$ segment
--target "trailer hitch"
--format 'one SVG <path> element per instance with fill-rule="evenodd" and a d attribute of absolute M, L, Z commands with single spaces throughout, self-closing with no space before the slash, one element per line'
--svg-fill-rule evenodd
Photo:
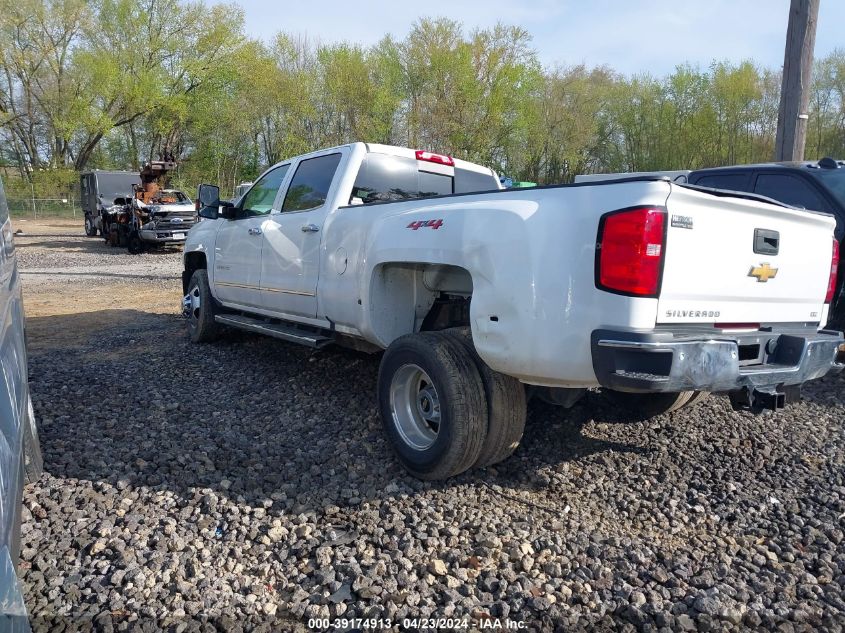
<path fill-rule="evenodd" d="M 774 387 L 756 388 L 746 386 L 739 390 L 731 391 L 729 395 L 731 404 L 735 411 L 749 411 L 753 413 L 760 413 L 765 410 L 775 411 L 784 407 L 788 404 L 800 399 L 800 385 L 788 386 L 779 385 Z"/>

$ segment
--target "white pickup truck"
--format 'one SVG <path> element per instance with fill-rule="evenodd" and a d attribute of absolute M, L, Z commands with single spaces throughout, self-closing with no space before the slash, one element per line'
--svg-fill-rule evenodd
<path fill-rule="evenodd" d="M 200 185 L 201 221 L 190 231 L 184 248 L 183 307 L 193 341 L 211 341 L 225 325 L 317 347 L 335 343 L 383 353 L 378 380 L 378 399 L 385 430 L 401 462 L 414 475 L 432 480 L 505 459 L 519 445 L 525 422 L 526 384 L 560 404 L 571 404 L 587 389 L 604 387 L 643 412 L 657 414 L 689 404 L 709 392 L 728 392 L 735 407 L 756 410 L 779 408 L 797 396 L 801 384 L 844 366 L 845 350 L 841 333 L 823 330 L 836 262 L 832 217 L 776 205 L 758 198 L 676 184 L 656 177 L 589 184 L 502 191 L 492 170 L 441 155 L 390 146 L 356 143 L 293 158 L 268 169 L 237 204 L 221 202 L 217 186 Z"/>

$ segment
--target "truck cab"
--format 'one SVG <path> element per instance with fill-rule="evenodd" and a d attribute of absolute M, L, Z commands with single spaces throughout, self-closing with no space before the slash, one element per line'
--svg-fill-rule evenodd
<path fill-rule="evenodd" d="M 84 228 L 87 236 L 93 237 L 99 234 L 105 237 L 108 232 L 107 228 L 106 211 L 114 206 L 116 202 L 131 198 L 135 186 L 140 184 L 140 175 L 136 172 L 94 170 L 80 174 L 81 207 L 84 219 Z"/>
<path fill-rule="evenodd" d="M 211 219 L 226 218 L 225 222 L 203 222 L 190 234 L 186 250 L 184 282 L 186 290 L 190 275 L 200 266 L 205 266 L 208 253 L 194 244 L 214 244 L 213 267 L 209 273 L 217 301 L 232 308 L 243 308 L 268 316 L 284 316 L 309 325 L 332 328 L 330 313 L 317 291 L 321 262 L 336 269 L 349 263 L 341 232 L 332 228 L 343 214 L 335 213 L 339 208 L 501 189 L 497 175 L 489 168 L 431 153 L 384 145 L 356 143 L 312 153 L 276 164 L 262 174 L 236 203 L 223 203 L 223 216 L 218 216 L 217 207 L 209 209 L 206 203 L 219 204 L 219 189 L 215 189 L 214 200 L 200 200 L 200 215 Z"/>

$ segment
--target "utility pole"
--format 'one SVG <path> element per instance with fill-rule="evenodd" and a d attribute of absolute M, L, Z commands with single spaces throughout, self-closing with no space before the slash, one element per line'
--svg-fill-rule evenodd
<path fill-rule="evenodd" d="M 819 7 L 819 0 L 791 0 L 786 42 L 775 151 L 775 160 L 780 161 L 803 160 L 808 120 L 808 111 L 815 39 Z"/>

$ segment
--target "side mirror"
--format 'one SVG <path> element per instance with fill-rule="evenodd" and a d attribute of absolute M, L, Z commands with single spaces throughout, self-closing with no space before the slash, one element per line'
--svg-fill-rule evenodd
<path fill-rule="evenodd" d="M 217 207 L 220 203 L 220 191 L 218 186 L 207 184 L 202 184 L 198 186 L 197 202 L 200 207 Z"/>
<path fill-rule="evenodd" d="M 219 212 L 218 207 L 211 207 L 207 206 L 199 208 L 198 214 L 201 218 L 210 219 L 216 219 L 220 216 Z"/>

